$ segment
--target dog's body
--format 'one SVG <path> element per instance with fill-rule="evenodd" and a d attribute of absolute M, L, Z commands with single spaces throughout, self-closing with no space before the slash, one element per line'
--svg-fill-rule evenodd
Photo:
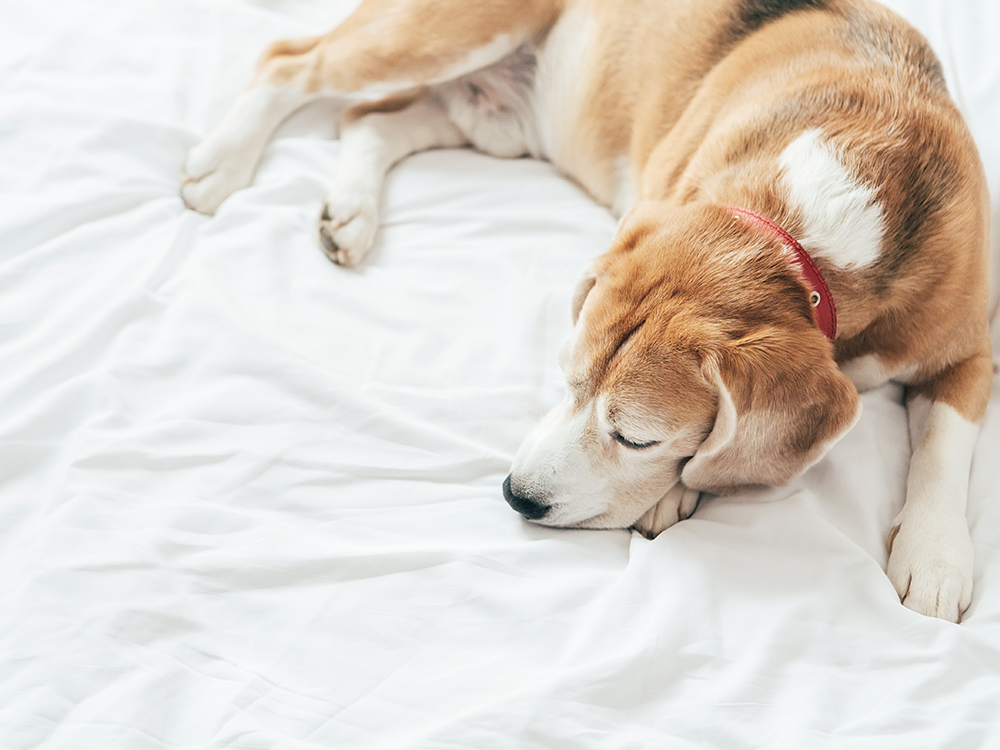
<path fill-rule="evenodd" d="M 574 331 L 563 353 L 568 397 L 523 444 L 503 491 L 513 507 L 539 523 L 558 526 L 637 527 L 651 535 L 693 512 L 699 492 L 787 482 L 817 461 L 860 415 L 858 391 L 895 379 L 907 385 L 913 454 L 906 503 L 891 531 L 888 574 L 907 607 L 957 621 L 971 600 L 972 546 L 964 516 L 971 457 L 993 378 L 987 319 L 988 196 L 977 151 L 945 87 L 940 67 L 922 37 L 891 13 L 865 0 L 483 0 L 367 0 L 343 24 L 325 36 L 274 44 L 262 60 L 255 83 L 187 162 L 184 196 L 189 206 L 210 213 L 233 191 L 248 184 L 271 132 L 290 113 L 319 96 L 337 96 L 344 104 L 341 165 L 320 219 L 320 240 L 332 260 L 355 264 L 374 242 L 382 180 L 393 163 L 417 150 L 470 144 L 496 156 L 530 155 L 549 160 L 623 218 L 613 247 L 584 274 L 574 302 Z"/>

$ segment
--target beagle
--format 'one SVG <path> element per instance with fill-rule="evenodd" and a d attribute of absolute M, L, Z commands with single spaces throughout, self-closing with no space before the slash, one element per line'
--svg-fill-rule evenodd
<path fill-rule="evenodd" d="M 860 416 L 859 392 L 893 379 L 906 385 L 912 455 L 905 505 L 888 532 L 888 576 L 906 607 L 957 622 L 971 602 L 973 550 L 965 514 L 971 459 L 993 378 L 987 319 L 988 194 L 977 149 L 946 89 L 941 67 L 923 37 L 898 17 L 870 0 L 480 0 L 366 0 L 339 27 L 322 36 L 275 43 L 264 53 L 252 84 L 218 126 L 187 157 L 182 194 L 188 207 L 211 214 L 229 194 L 249 184 L 267 141 L 286 116 L 320 96 L 341 103 L 341 161 L 319 218 L 319 242 L 332 260 L 346 266 L 360 261 L 375 239 L 383 178 L 394 163 L 419 150 L 470 145 L 495 156 L 545 158 L 622 218 L 613 245 L 584 272 L 571 307 L 574 326 L 560 357 L 567 381 L 566 397 L 524 441 L 502 490 L 511 507 L 536 523 L 560 527 L 635 528 L 651 536 L 693 513 L 700 493 L 787 482 L 818 461 Z"/>

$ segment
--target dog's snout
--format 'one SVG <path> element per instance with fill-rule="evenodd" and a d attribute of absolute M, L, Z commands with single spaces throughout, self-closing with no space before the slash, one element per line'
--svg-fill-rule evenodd
<path fill-rule="evenodd" d="M 503 494 L 505 499 L 512 508 L 529 520 L 536 520 L 545 516 L 551 508 L 533 496 L 517 494 L 513 491 L 511 485 L 511 477 L 509 474 L 503 483 Z"/>

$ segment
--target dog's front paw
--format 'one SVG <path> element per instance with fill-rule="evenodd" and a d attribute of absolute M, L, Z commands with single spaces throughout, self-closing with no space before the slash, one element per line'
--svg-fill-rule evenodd
<path fill-rule="evenodd" d="M 633 528 L 648 539 L 654 538 L 665 529 L 680 521 L 688 518 L 695 512 L 700 496 L 700 492 L 686 487 L 681 483 L 677 483 L 649 510 L 633 524 Z"/>
<path fill-rule="evenodd" d="M 916 612 L 959 623 L 963 614 L 971 603 L 974 553 L 966 519 L 962 516 L 942 514 L 907 515 L 905 508 L 897 518 L 888 539 L 890 553 L 887 568 L 887 574 L 905 606 Z"/>
<path fill-rule="evenodd" d="M 249 185 L 253 177 L 254 163 L 216 148 L 210 141 L 206 141 L 191 150 L 185 163 L 183 171 L 182 197 L 187 207 L 199 212 L 210 215 L 214 213 L 222 202 L 234 192 Z"/>
<path fill-rule="evenodd" d="M 369 195 L 330 193 L 324 206 L 318 224 L 320 244 L 328 257 L 336 263 L 346 266 L 356 265 L 373 245 L 378 227 L 377 200 Z"/>

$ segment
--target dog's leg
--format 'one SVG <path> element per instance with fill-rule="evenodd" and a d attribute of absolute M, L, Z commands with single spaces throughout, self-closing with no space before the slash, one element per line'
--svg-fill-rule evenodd
<path fill-rule="evenodd" d="M 251 88 L 238 98 L 231 111 L 203 143 L 193 149 L 186 162 L 182 193 L 187 206 L 211 214 L 230 193 L 249 184 L 269 138 L 280 123 L 299 108 L 318 97 L 333 96 L 347 104 L 378 100 L 453 79 L 498 61 L 553 23 L 561 4 L 558 0 L 489 0 L 471 5 L 465 0 L 366 0 L 340 26 L 324 36 L 277 42 L 264 53 Z"/>
<path fill-rule="evenodd" d="M 331 260 L 342 265 L 352 265 L 358 262 L 373 244 L 379 221 L 379 206 L 385 176 L 394 164 L 410 154 L 436 147 L 457 147 L 466 143 L 466 138 L 448 117 L 442 104 L 431 94 L 399 111 L 389 112 L 349 113 L 341 130 L 341 149 L 334 182 L 325 202 L 319 221 L 319 234 L 322 247 Z"/>
<path fill-rule="evenodd" d="M 958 622 L 972 600 L 973 550 L 966 514 L 971 459 L 988 399 L 992 376 L 992 362 L 985 353 L 954 366 L 928 383 L 909 389 L 908 406 L 912 453 L 905 504 L 894 523 L 888 541 L 890 551 L 887 572 L 904 605 L 920 613 Z"/>
<path fill-rule="evenodd" d="M 266 85 L 259 85 L 251 88 L 240 96 L 228 113 L 204 141 L 190 151 L 184 166 L 182 196 L 187 207 L 206 214 L 213 214 L 220 204 L 232 193 L 248 185 L 251 181 L 268 142 L 275 129 L 290 115 L 316 97 L 290 88 Z"/>

